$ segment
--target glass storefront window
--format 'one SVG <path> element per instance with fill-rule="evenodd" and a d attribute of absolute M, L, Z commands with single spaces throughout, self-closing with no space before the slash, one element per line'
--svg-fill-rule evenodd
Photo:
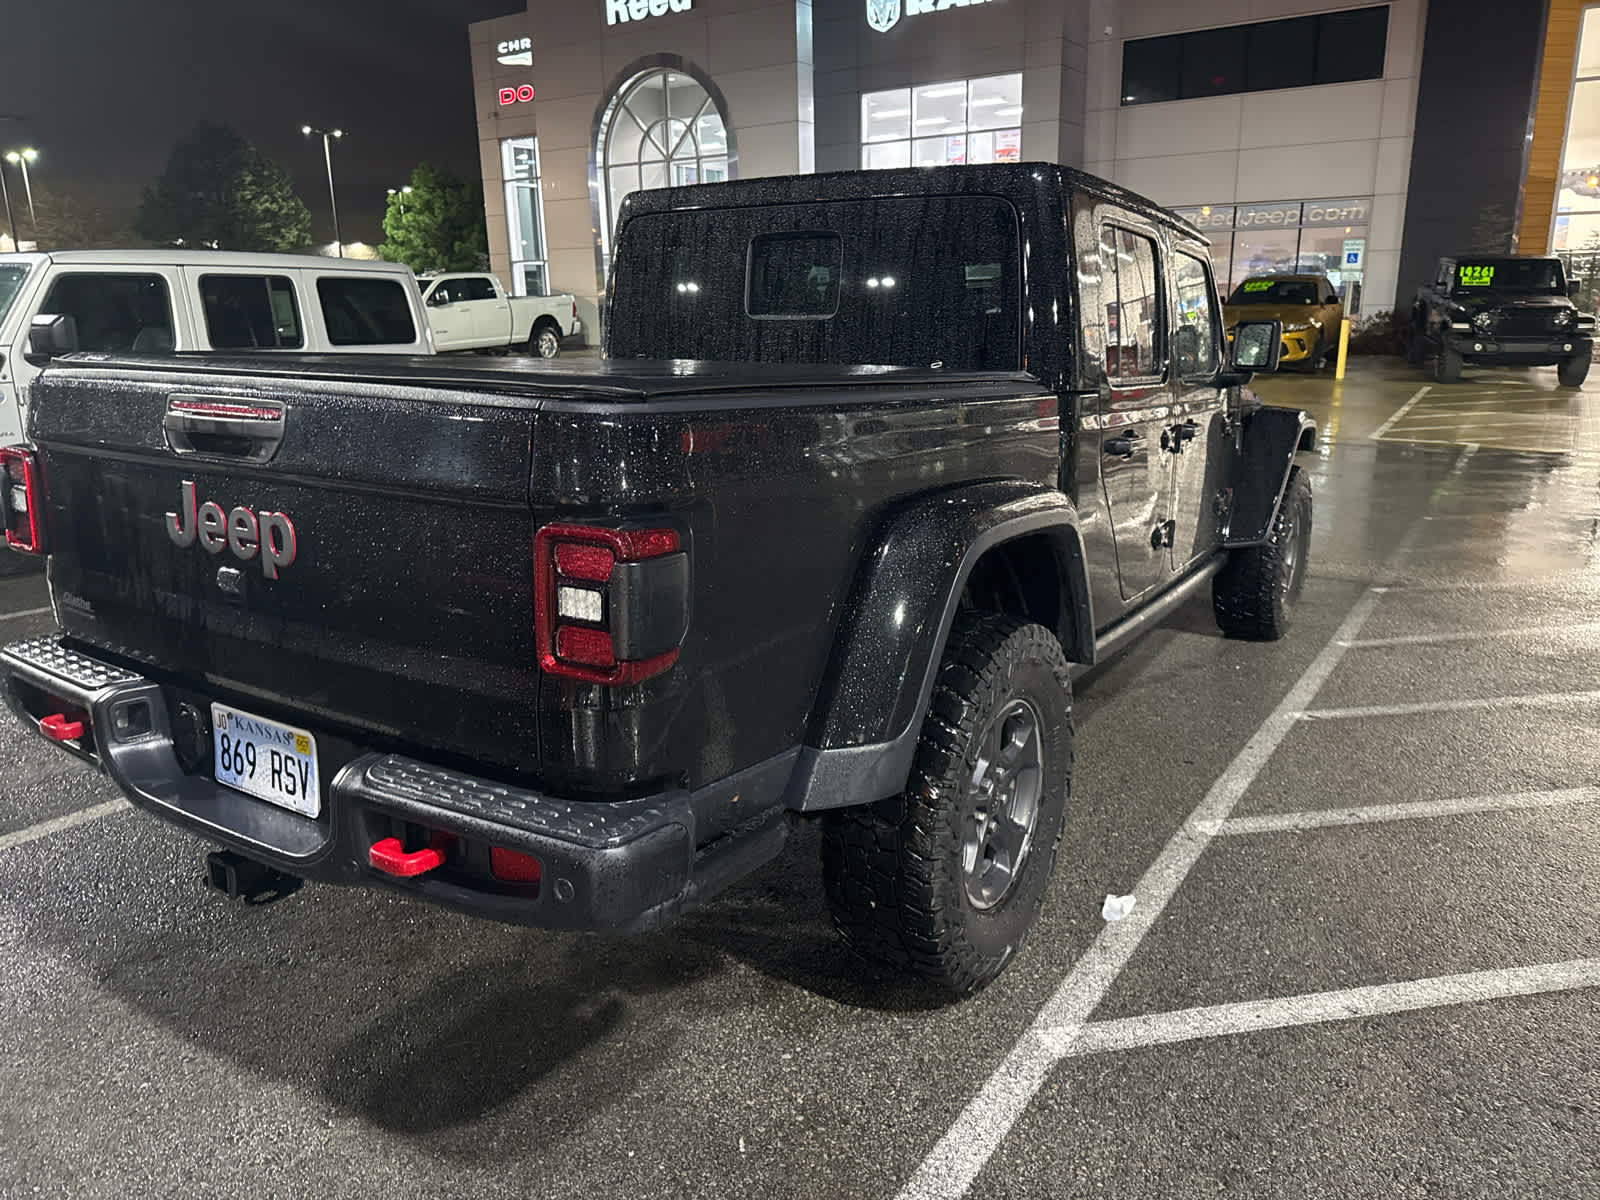
<path fill-rule="evenodd" d="M 511 138 L 501 142 L 503 175 L 505 183 L 506 214 L 511 262 L 510 285 L 515 295 L 547 295 L 547 256 L 545 247 L 537 140 L 533 138 Z"/>
<path fill-rule="evenodd" d="M 692 76 L 669 69 L 657 69 L 637 75 L 621 89 L 603 117 L 597 156 L 602 164 L 604 184 L 603 238 L 608 248 L 624 198 L 632 191 L 728 180 L 728 144 L 725 121 L 707 91 Z"/>
<path fill-rule="evenodd" d="M 1346 240 L 1368 240 L 1372 200 L 1365 198 L 1338 198 L 1303 202 L 1285 201 L 1262 204 L 1216 205 L 1180 208 L 1174 211 L 1197 226 L 1210 241 L 1210 255 L 1219 289 L 1229 295 L 1239 282 L 1252 275 L 1264 273 L 1324 273 L 1343 297 L 1351 280 L 1361 276 L 1345 272 L 1344 256 Z"/>
<path fill-rule="evenodd" d="M 1254 274 L 1284 272 L 1291 273 L 1296 270 L 1299 230 L 1243 230 L 1235 235 L 1233 251 L 1233 273 L 1238 280 Z"/>
<path fill-rule="evenodd" d="M 1575 302 L 1587 312 L 1600 308 L 1600 8 L 1589 7 L 1583 16 L 1549 248 L 1563 261 L 1568 279 L 1579 285 Z"/>
<path fill-rule="evenodd" d="M 1021 74 L 1015 74 L 968 80 L 957 80 L 864 94 L 862 98 L 861 163 L 866 169 L 1020 161 Z"/>

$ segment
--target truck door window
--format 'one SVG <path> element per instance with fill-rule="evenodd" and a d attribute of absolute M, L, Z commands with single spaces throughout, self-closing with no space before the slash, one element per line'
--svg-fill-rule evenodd
<path fill-rule="evenodd" d="M 31 268 L 26 265 L 0 267 L 0 319 L 4 318 L 21 289 L 22 284 Z"/>
<path fill-rule="evenodd" d="M 77 272 L 58 277 L 39 312 L 73 317 L 76 322 L 79 348 L 85 351 L 155 353 L 170 352 L 175 344 L 170 296 L 165 280 L 159 275 Z"/>
<path fill-rule="evenodd" d="M 461 281 L 465 288 L 465 299 L 469 301 L 493 300 L 497 298 L 494 286 L 487 277 L 472 277 Z"/>
<path fill-rule="evenodd" d="M 362 345 L 409 344 L 418 340 L 405 289 L 400 283 L 388 280 L 356 277 L 324 276 L 317 280 L 317 290 L 330 342 L 339 346 Z"/>
<path fill-rule="evenodd" d="M 1217 319 L 1214 288 L 1207 265 L 1196 257 L 1180 252 L 1173 259 L 1177 310 L 1175 315 L 1173 341 L 1180 374 L 1185 376 L 1208 375 L 1215 372 L 1218 358 Z"/>
<path fill-rule="evenodd" d="M 1107 226 L 1102 229 L 1102 260 L 1108 281 L 1112 284 L 1106 304 L 1106 374 L 1112 380 L 1123 381 L 1161 376 L 1166 354 L 1155 243 L 1150 237 L 1119 227 Z"/>
<path fill-rule="evenodd" d="M 209 342 L 214 349 L 300 348 L 304 342 L 292 280 L 283 275 L 203 275 L 198 283 Z"/>
<path fill-rule="evenodd" d="M 762 234 L 751 241 L 748 253 L 746 311 L 753 318 L 831 318 L 838 310 L 840 277 L 843 257 L 843 238 L 833 233 L 801 233 Z"/>

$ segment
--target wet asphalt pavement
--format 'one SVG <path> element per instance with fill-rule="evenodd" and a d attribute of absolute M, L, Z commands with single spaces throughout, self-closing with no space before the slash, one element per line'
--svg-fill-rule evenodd
<path fill-rule="evenodd" d="M 383 893 L 308 886 L 279 902 L 250 908 L 206 891 L 200 843 L 130 809 L 42 827 L 114 799 L 108 784 L 0 717 L 0 1195 L 932 1197 L 1199 1196 L 1600 1196 L 1600 390 L 1557 392 L 1553 372 L 1475 372 L 1450 389 L 1396 363 L 1356 362 L 1350 379 L 1273 377 L 1256 384 L 1266 400 L 1310 408 L 1326 435 L 1309 468 L 1317 507 L 1310 576 L 1294 633 L 1278 645 L 1223 641 L 1204 597 L 1078 685 L 1075 805 L 1042 921 L 1021 960 L 979 997 L 948 1004 L 851 959 L 828 929 L 813 830 L 799 830 L 780 859 L 668 933 L 622 940 L 552 934 L 482 923 Z M 0 640 L 51 629 L 40 579 L 0 579 Z M 1102 922 L 1101 899 L 1130 891 L 1140 899 L 1127 922 Z"/>

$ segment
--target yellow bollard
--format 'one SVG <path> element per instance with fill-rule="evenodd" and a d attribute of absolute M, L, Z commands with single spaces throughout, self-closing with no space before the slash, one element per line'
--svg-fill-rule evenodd
<path fill-rule="evenodd" d="M 1345 376 L 1351 320 L 1344 318 L 1341 323 L 1340 335 L 1335 376 L 1335 380 L 1343 380 Z"/>

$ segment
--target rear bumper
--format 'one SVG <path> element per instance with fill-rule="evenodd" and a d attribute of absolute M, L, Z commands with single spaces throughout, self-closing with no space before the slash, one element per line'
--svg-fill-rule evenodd
<path fill-rule="evenodd" d="M 207 766 L 185 771 L 175 744 L 169 692 L 153 680 L 65 646 L 54 636 L 12 644 L 0 651 L 0 683 L 9 707 L 35 728 L 48 713 L 62 713 L 83 732 L 69 741 L 52 738 L 65 751 L 99 766 L 134 804 L 256 861 L 304 878 L 343 884 L 381 883 L 448 906 L 501 920 L 554 928 L 629 931 L 660 926 L 778 854 L 788 825 L 778 808 L 754 815 L 745 825 L 699 846 L 691 796 L 681 791 L 612 802 L 573 801 L 496 783 L 392 753 L 358 753 L 323 782 L 323 811 L 313 820 L 216 783 Z M 411 878 L 399 878 L 372 865 L 368 850 L 385 838 L 398 838 L 407 850 L 433 845 L 445 848 L 443 866 Z M 541 866 L 536 884 L 496 881 L 488 865 L 491 846 L 532 856 Z"/>

